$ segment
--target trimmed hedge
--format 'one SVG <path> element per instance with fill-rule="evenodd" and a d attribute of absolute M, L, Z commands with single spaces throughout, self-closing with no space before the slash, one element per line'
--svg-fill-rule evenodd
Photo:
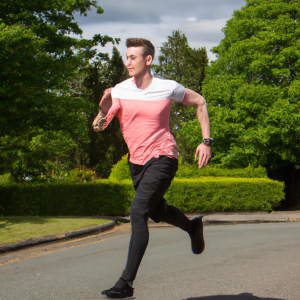
<path fill-rule="evenodd" d="M 271 210 L 279 205 L 280 201 L 284 199 L 284 183 L 263 178 L 254 179 L 238 178 L 223 178 L 203 177 L 200 179 L 174 179 L 173 183 L 165 196 L 167 202 L 185 212 L 206 211 L 266 211 Z"/>
<path fill-rule="evenodd" d="M 208 167 L 203 168 L 199 169 L 196 163 L 193 166 L 181 164 L 179 160 L 179 167 L 175 178 L 187 178 L 214 177 L 220 177 L 243 178 L 267 178 L 267 172 L 265 168 L 261 167 L 256 168 L 248 167 L 244 169 L 223 169 Z M 118 180 L 131 179 L 129 167 L 128 162 L 128 154 L 123 156 L 121 160 L 115 165 L 113 167 L 109 179 Z"/>
<path fill-rule="evenodd" d="M 23 216 L 28 215 L 51 216 L 81 216 L 104 215 L 120 215 L 129 213 L 130 204 L 135 192 L 129 183 L 115 182 L 107 180 L 101 180 L 101 182 L 98 181 L 85 183 L 74 183 L 68 182 L 45 184 L 46 183 L 36 184 L 17 184 L 6 186 L 0 186 L 0 214 L 6 215 Z"/>
<path fill-rule="evenodd" d="M 265 168 L 261 167 L 255 168 L 249 167 L 242 169 L 223 169 L 208 167 L 203 168 L 199 169 L 197 165 L 193 166 L 179 165 L 178 172 L 177 170 L 176 177 L 179 178 L 186 178 L 213 177 L 217 177 L 240 178 L 267 178 L 267 172 Z"/>
<path fill-rule="evenodd" d="M 30 215 L 30 214 L 42 216 L 68 216 L 117 215 L 122 215 L 130 213 L 130 205 L 135 193 L 131 181 L 127 180 L 122 181 L 98 180 L 99 181 L 88 183 L 73 183 L 31 184 L 0 186 L 0 214 L 7 215 Z M 280 182 L 264 179 L 221 178 L 203 177 L 199 179 L 175 179 L 166 194 L 165 197 L 169 204 L 173 205 L 185 212 L 206 211 L 243 211 L 270 210 L 278 206 L 280 201 L 284 198 L 284 184 Z"/>

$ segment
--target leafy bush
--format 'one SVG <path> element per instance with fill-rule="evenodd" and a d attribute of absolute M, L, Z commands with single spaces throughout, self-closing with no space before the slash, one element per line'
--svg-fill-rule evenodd
<path fill-rule="evenodd" d="M 69 171 L 63 170 L 56 170 L 52 169 L 52 172 L 49 174 L 44 174 L 37 176 L 32 177 L 28 177 L 24 180 L 23 184 L 28 183 L 32 184 L 45 183 L 66 182 L 89 182 L 94 180 L 95 178 L 95 171 L 87 169 L 82 170 L 82 169 L 77 168 Z"/>
<path fill-rule="evenodd" d="M 210 177 L 222 177 L 245 178 L 267 178 L 267 173 L 266 169 L 262 167 L 254 168 L 249 166 L 249 167 L 242 169 L 223 169 L 207 167 L 199 169 L 197 164 L 193 165 L 184 165 L 179 159 L 179 167 L 175 178 L 189 178 Z M 118 180 L 131 179 L 129 167 L 128 162 L 128 153 L 115 165 L 113 166 L 111 174 L 109 179 Z"/>
<path fill-rule="evenodd" d="M 110 180 L 118 180 L 131 179 L 130 171 L 128 163 L 128 154 L 122 157 L 122 158 L 118 163 L 113 166 L 111 173 L 109 177 Z"/>
<path fill-rule="evenodd" d="M 284 198 L 284 183 L 263 178 L 256 179 L 250 178 L 225 178 L 203 177 L 198 179 L 175 179 L 166 194 L 165 198 L 169 204 L 173 205 L 185 212 L 204 211 L 255 211 L 259 210 L 264 211 L 271 210 L 279 205 L 280 201 Z"/>
<path fill-rule="evenodd" d="M 74 169 L 69 172 L 69 176 L 67 176 L 64 178 L 68 181 L 74 182 L 84 182 L 93 181 L 95 178 L 95 172 L 91 170 L 86 170 Z"/>
<path fill-rule="evenodd" d="M 0 175 L 0 185 L 4 185 L 11 184 L 15 181 L 14 180 L 11 174 L 10 173 L 6 173 L 2 175 Z"/>
<path fill-rule="evenodd" d="M 63 216 L 122 215 L 130 213 L 130 205 L 135 193 L 130 180 L 117 181 L 107 180 L 99 180 L 94 182 L 82 183 L 76 183 L 66 182 L 46 184 L 16 184 L 4 186 L 0 186 L 0 192 L 1 196 L 0 205 L 0 214 L 7 215 L 16 215 Z M 271 210 L 279 205 L 280 200 L 284 198 L 283 188 L 285 184 L 267 179 L 219 178 L 203 177 L 199 179 L 175 179 L 165 196 L 168 203 L 177 207 L 185 212 L 206 211 L 242 211 Z"/>
<path fill-rule="evenodd" d="M 180 164 L 176 176 L 178 178 L 187 178 L 210 177 L 220 177 L 243 178 L 267 178 L 267 173 L 266 169 L 262 167 L 254 168 L 250 166 L 246 168 L 242 169 L 224 169 L 208 167 L 203 168 L 199 169 L 197 165 L 193 166 Z"/>
<path fill-rule="evenodd" d="M 51 216 L 81 216 L 104 215 L 121 215 L 129 213 L 130 203 L 134 195 L 134 191 L 132 187 L 129 183 L 116 182 L 105 180 L 84 183 L 65 182 L 30 184 L 15 184 L 7 186 L 0 186 L 0 192 L 1 196 L 0 205 L 0 214 L 7 215 L 23 216 L 28 215 Z"/>

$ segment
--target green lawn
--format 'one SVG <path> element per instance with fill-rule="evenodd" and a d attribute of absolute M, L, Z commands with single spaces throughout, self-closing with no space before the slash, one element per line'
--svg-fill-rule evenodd
<path fill-rule="evenodd" d="M 71 230 L 74 230 L 92 226 L 100 225 L 109 222 L 109 220 L 99 219 L 77 218 L 61 218 L 45 217 L 17 216 L 19 217 L 14 216 L 10 217 L 0 217 L 0 246 L 6 244 L 13 243 L 25 239 L 63 232 Z"/>

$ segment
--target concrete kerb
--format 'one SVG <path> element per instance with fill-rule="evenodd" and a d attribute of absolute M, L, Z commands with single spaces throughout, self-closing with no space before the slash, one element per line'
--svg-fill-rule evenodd
<path fill-rule="evenodd" d="M 203 221 L 203 225 L 205 226 L 212 225 L 230 225 L 247 224 L 251 224 L 268 223 L 273 223 L 288 222 L 285 220 L 260 220 L 262 219 L 255 220 L 251 220 L 241 221 L 243 220 L 237 221 L 230 221 L 214 220 L 210 220 L 208 221 L 204 219 Z"/>
<path fill-rule="evenodd" d="M 69 232 L 65 232 L 56 234 L 48 235 L 40 237 L 27 239 L 14 243 L 8 244 L 1 246 L 0 247 L 0 253 L 16 250 L 27 247 L 39 244 L 56 241 L 64 239 L 71 238 L 88 234 L 93 234 L 102 232 L 110 230 L 114 228 L 116 223 L 115 221 L 110 221 L 108 223 L 88 228 Z"/>
<path fill-rule="evenodd" d="M 252 212 L 251 214 L 240 213 L 234 214 L 211 214 L 204 217 L 203 219 L 206 225 L 241 224 L 269 223 L 295 222 L 300 221 L 300 211 L 284 211 L 280 212 L 271 212 L 267 214 L 260 213 L 256 212 Z"/>
<path fill-rule="evenodd" d="M 296 222 L 300 221 L 300 211 L 286 211 L 272 212 L 266 211 L 246 212 L 240 211 L 242 212 L 208 212 L 186 213 L 184 214 L 190 219 L 202 215 L 204 216 L 203 221 L 204 226 L 215 225 L 227 225 L 248 224 L 271 223 L 292 222 Z M 115 217 L 103 216 L 103 218 L 108 219 L 114 220 L 118 223 L 130 223 L 130 216 L 122 217 Z M 156 223 L 149 218 L 148 225 L 150 228 L 169 227 L 173 226 L 163 222 Z"/>

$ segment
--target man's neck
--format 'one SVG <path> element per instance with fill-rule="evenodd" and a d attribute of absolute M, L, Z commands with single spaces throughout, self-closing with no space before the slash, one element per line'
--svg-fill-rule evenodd
<path fill-rule="evenodd" d="M 145 89 L 151 85 L 153 79 L 152 75 L 148 72 L 140 76 L 136 76 L 135 79 L 135 83 L 138 89 Z"/>

